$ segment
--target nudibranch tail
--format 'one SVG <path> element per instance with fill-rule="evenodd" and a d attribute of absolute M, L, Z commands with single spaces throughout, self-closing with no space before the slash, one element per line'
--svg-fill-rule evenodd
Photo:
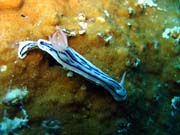
<path fill-rule="evenodd" d="M 39 48 L 38 47 L 37 42 L 33 41 L 23 41 L 19 42 L 18 57 L 22 59 L 25 57 L 26 57 L 27 52 L 33 49 Z"/>
<path fill-rule="evenodd" d="M 58 50 L 56 51 L 62 51 L 68 47 L 68 44 L 67 37 L 65 33 L 61 31 L 62 30 L 57 28 L 55 32 L 52 36 L 49 36 L 49 40 L 52 44 L 52 46 L 56 49 Z"/>

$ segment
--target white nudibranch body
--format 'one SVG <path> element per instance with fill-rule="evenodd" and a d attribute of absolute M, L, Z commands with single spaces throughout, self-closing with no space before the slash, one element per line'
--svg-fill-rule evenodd
<path fill-rule="evenodd" d="M 46 52 L 52 56 L 56 61 L 64 67 L 76 73 L 81 75 L 87 79 L 103 87 L 110 92 L 110 93 L 116 101 L 121 101 L 126 99 L 127 95 L 126 91 L 123 86 L 126 73 L 127 72 L 124 73 L 120 83 L 119 83 L 113 79 L 108 75 L 87 60 L 73 49 L 69 47 L 68 46 L 67 38 L 65 34 L 59 29 L 57 29 L 55 33 L 50 38 L 49 36 L 50 41 L 40 39 L 36 42 L 32 41 L 25 41 L 24 44 L 21 41 L 18 52 L 18 57 L 22 59 L 23 58 L 25 57 L 27 52 L 35 48 L 38 48 Z"/>

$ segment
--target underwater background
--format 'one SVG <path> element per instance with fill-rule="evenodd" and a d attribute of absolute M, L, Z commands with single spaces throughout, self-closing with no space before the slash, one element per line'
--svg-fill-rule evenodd
<path fill-rule="evenodd" d="M 0 107 L 0 135 L 106 135 L 180 135 L 180 0 L 0 0 Z M 42 39 L 48 40 L 48 36 L 52 35 L 57 27 L 68 35 L 68 45 L 119 83 L 124 72 L 126 72 L 126 76 L 124 82 L 124 87 L 127 92 L 127 99 L 124 101 L 116 101 L 113 97 L 105 88 L 101 87 L 70 70 L 65 69 L 58 63 L 47 53 L 39 49 L 30 50 L 24 60 L 18 57 L 19 42 L 29 41 L 27 40 L 35 41 Z"/>

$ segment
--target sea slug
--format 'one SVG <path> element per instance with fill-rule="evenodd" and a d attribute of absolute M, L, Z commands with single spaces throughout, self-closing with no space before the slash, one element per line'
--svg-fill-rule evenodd
<path fill-rule="evenodd" d="M 113 79 L 108 75 L 87 60 L 73 49 L 68 46 L 67 36 L 59 29 L 57 29 L 55 33 L 50 38 L 49 36 L 49 41 L 41 39 L 40 38 L 37 42 L 31 41 L 26 41 L 18 43 L 20 44 L 18 52 L 18 57 L 22 59 L 26 56 L 27 52 L 33 49 L 38 48 L 46 52 L 52 56 L 56 61 L 64 67 L 78 74 L 82 75 L 82 76 L 98 85 L 102 86 L 103 87 L 110 92 L 110 93 L 116 101 L 121 101 L 126 100 L 127 96 L 126 90 L 125 90 L 123 86 L 125 77 L 126 76 L 126 72 L 125 71 L 120 82 L 118 82 Z"/>

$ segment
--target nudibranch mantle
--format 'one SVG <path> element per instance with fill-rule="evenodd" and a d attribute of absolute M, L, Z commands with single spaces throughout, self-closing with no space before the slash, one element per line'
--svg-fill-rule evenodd
<path fill-rule="evenodd" d="M 102 86 L 103 87 L 110 92 L 110 93 L 116 101 L 121 101 L 126 100 L 127 96 L 126 90 L 125 90 L 123 85 L 126 74 L 126 72 L 124 72 L 124 73 L 120 82 L 121 83 L 119 83 L 113 79 L 108 75 L 87 60 L 73 49 L 68 46 L 67 36 L 59 29 L 57 29 L 55 33 L 50 38 L 49 36 L 49 41 L 41 39 L 40 38 L 37 42 L 33 41 L 28 41 L 20 42 L 18 53 L 18 57 L 22 59 L 25 57 L 28 51 L 38 48 L 46 52 L 50 55 L 60 64 L 64 67 L 82 76 L 98 85 Z"/>

